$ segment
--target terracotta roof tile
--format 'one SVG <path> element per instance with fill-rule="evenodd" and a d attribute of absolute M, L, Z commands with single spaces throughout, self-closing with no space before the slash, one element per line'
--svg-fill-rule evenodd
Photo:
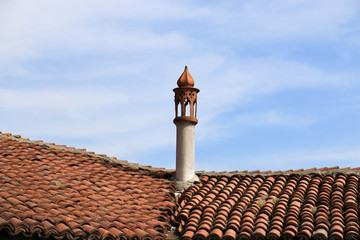
<path fill-rule="evenodd" d="M 149 166 L 134 165 L 123 161 L 112 162 L 110 158 L 103 155 L 98 155 L 78 149 L 32 141 L 9 134 L 0 134 L 0 231 L 4 230 L 12 234 L 22 234 L 26 236 L 38 235 L 42 237 L 47 237 L 75 239 L 81 238 L 90 239 L 117 239 L 121 238 L 154 239 L 164 239 L 165 235 L 170 229 L 170 219 L 175 206 L 173 202 L 176 185 L 165 178 L 168 174 L 167 170 L 155 169 Z"/>
<path fill-rule="evenodd" d="M 203 176 L 200 182 L 182 191 L 177 198 L 177 209 L 175 213 L 175 219 L 179 225 L 179 230 L 183 239 L 252 239 L 360 239 L 359 205 L 359 172 L 353 172 L 358 169 L 342 169 L 335 168 L 324 168 L 322 173 L 318 169 L 296 170 L 287 175 L 285 171 L 271 176 L 266 172 L 254 176 L 250 172 L 246 174 L 219 175 L 215 176 L 207 175 Z"/>

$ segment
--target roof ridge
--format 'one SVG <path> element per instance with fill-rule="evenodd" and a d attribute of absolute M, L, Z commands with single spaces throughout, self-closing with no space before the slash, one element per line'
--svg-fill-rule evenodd
<path fill-rule="evenodd" d="M 256 170 L 250 171 L 246 170 L 240 171 L 237 170 L 233 171 L 221 171 L 223 172 L 209 171 L 202 170 L 200 171 L 196 171 L 196 174 L 202 176 L 224 176 L 243 175 L 252 176 L 261 175 L 265 176 L 274 175 L 284 175 L 297 174 L 301 175 L 308 174 L 319 174 L 340 173 L 355 174 L 360 175 L 360 167 L 353 168 L 349 167 L 341 168 L 338 165 L 333 167 L 314 168 L 306 169 L 297 169 L 295 170 L 291 169 L 284 171 L 279 170 L 275 171 L 268 170 L 264 171 Z M 48 143 L 41 140 L 31 140 L 28 138 L 24 138 L 19 135 L 14 135 L 10 133 L 4 133 L 0 131 L 0 138 L 6 138 L 14 140 L 20 142 L 24 142 L 30 144 L 34 144 L 47 147 L 79 154 L 84 154 L 100 158 L 106 161 L 114 162 L 122 165 L 131 167 L 135 169 L 142 169 L 152 171 L 176 171 L 173 169 L 160 168 L 149 166 L 145 166 L 138 163 L 132 163 L 125 160 L 120 160 L 115 157 L 111 157 L 104 154 L 96 154 L 95 152 L 84 149 L 77 148 L 64 145 L 58 145 L 54 143 Z"/>
<path fill-rule="evenodd" d="M 125 160 L 120 160 L 115 157 L 111 157 L 106 155 L 107 154 L 96 154 L 95 152 L 84 149 L 77 148 L 64 145 L 58 145 L 54 143 L 48 143 L 41 140 L 31 140 L 28 138 L 24 138 L 20 136 L 22 135 L 14 135 L 10 133 L 4 133 L 0 131 L 0 138 L 5 138 L 15 140 L 15 141 L 38 145 L 56 149 L 57 150 L 61 150 L 71 152 L 77 154 L 85 154 L 91 156 L 100 158 L 106 161 L 114 162 L 122 165 L 131 167 L 135 169 L 142 169 L 152 171 L 175 171 L 172 169 L 160 168 L 149 166 L 145 166 L 138 163 L 132 163 Z"/>
<path fill-rule="evenodd" d="M 332 167 L 315 168 L 305 169 L 300 169 L 294 170 L 292 169 L 284 171 L 279 170 L 275 171 L 268 170 L 264 171 L 257 170 L 251 171 L 246 170 L 242 171 L 230 171 L 232 172 L 224 171 L 220 172 L 212 171 L 196 171 L 196 174 L 203 176 L 228 176 L 241 175 L 254 176 L 261 175 L 265 176 L 276 175 L 284 175 L 297 174 L 301 175 L 310 174 L 325 174 L 338 173 L 355 174 L 360 175 L 360 167 L 353 168 L 349 167 L 341 168 L 339 166 L 336 166 Z"/>

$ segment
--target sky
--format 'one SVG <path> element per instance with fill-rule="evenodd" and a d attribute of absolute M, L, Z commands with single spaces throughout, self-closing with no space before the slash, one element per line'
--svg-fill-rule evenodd
<path fill-rule="evenodd" d="M 173 88 L 177 87 L 176 82 L 187 65 L 199 91 L 198 100 L 198 123 L 195 129 L 195 158 L 196 170 L 216 171 L 251 170 L 282 170 L 321 167 L 360 167 L 360 2 L 356 0 L 275 1 L 180 1 L 156 0 L 152 1 L 86 0 L 32 0 L 0 1 L 0 130 L 32 139 L 80 148 L 131 162 L 158 167 L 175 168 L 176 127 L 173 123 L 175 113 Z"/>

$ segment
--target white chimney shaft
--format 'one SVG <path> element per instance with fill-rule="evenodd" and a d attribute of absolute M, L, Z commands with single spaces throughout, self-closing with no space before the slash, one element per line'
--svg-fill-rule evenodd
<path fill-rule="evenodd" d="M 177 130 L 176 149 L 176 179 L 179 181 L 189 181 L 194 178 L 195 174 L 195 132 L 194 132 L 196 124 L 192 122 L 179 120 L 175 122 Z"/>

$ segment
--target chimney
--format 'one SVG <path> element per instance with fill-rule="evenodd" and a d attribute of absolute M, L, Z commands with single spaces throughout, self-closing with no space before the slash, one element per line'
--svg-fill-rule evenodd
<path fill-rule="evenodd" d="M 178 87 L 173 90 L 175 93 L 175 116 L 174 123 L 177 129 L 176 144 L 176 180 L 182 182 L 193 182 L 198 179 L 195 173 L 195 133 L 194 135 L 195 126 L 198 121 L 196 117 L 197 109 L 197 94 L 200 90 L 194 87 L 194 81 L 188 70 L 187 66 L 185 66 L 185 70 L 180 77 L 177 82 Z"/>

